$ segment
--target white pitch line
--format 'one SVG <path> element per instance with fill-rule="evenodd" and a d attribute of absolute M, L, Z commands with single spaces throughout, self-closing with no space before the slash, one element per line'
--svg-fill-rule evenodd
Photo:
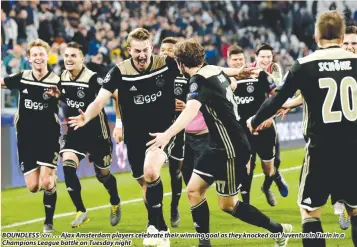
<path fill-rule="evenodd" d="M 10 228 L 21 226 L 43 221 L 46 219 L 43 217 L 41 218 L 37 218 L 32 220 L 20 222 L 4 226 L 1 227 L 1 229 L 5 229 Z M 143 201 L 143 199 L 142 198 L 138 198 L 136 199 L 129 200 L 123 201 L 122 200 L 121 205 L 130 204 Z M 97 207 L 87 208 L 87 211 L 93 211 L 108 208 L 112 206 L 109 204 L 106 205 L 98 206 Z M 69 212 L 71 213 L 66 213 L 58 214 L 54 215 L 54 219 L 59 218 L 75 215 L 77 213 L 75 212 Z M 301 169 L 301 166 L 294 166 L 296 167 L 287 168 L 280 170 L 279 171 L 283 173 L 287 172 Z M 255 174 L 253 177 L 255 178 L 264 176 L 264 173 L 258 173 L 260 174 Z M 167 192 L 169 193 L 164 193 L 164 196 L 168 196 L 171 195 L 171 192 Z M 181 191 L 185 192 L 185 189 Z"/>

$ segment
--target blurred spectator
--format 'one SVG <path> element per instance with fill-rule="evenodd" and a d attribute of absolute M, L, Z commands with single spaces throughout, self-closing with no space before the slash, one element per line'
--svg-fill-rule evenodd
<path fill-rule="evenodd" d="M 9 50 L 15 43 L 16 45 L 18 34 L 18 26 L 15 20 L 7 16 L 7 14 L 2 10 L 1 9 L 1 14 L 2 38 L 3 36 L 2 40 Z"/>
<path fill-rule="evenodd" d="M 30 68 L 29 64 L 26 59 L 25 56 L 25 51 L 21 46 L 17 45 L 15 45 L 11 53 L 4 57 L 3 62 L 6 69 L 7 74 L 11 74 L 18 73 L 22 71 Z"/>

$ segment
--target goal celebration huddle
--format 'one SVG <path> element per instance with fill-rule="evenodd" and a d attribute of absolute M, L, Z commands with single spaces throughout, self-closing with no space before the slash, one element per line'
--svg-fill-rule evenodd
<path fill-rule="evenodd" d="M 283 76 L 282 67 L 274 60 L 274 48 L 266 42 L 254 47 L 255 63 L 248 63 L 244 48 L 232 43 L 226 51 L 226 66 L 211 65 L 206 60 L 205 44 L 194 38 L 185 39 L 169 36 L 160 41 L 160 47 L 156 55 L 152 45 L 156 35 L 145 28 L 136 28 L 130 31 L 126 40 L 129 58 L 118 63 L 102 76 L 93 71 L 85 63 L 86 52 L 82 44 L 73 40 L 64 47 L 63 69 L 59 75 L 48 68 L 51 51 L 50 45 L 42 39 L 35 39 L 27 44 L 26 53 L 31 68 L 0 79 L 3 89 L 17 90 L 20 96 L 15 121 L 19 165 L 30 193 L 43 193 L 42 208 L 44 215 L 42 232 L 56 234 L 56 207 L 62 203 L 57 197 L 61 193 L 68 194 L 71 204 L 68 210 L 75 212 L 74 218 L 68 222 L 68 228 L 75 228 L 79 231 L 97 231 L 90 225 L 99 218 L 92 216 L 83 190 L 88 182 L 79 178 L 77 173 L 81 160 L 87 157 L 93 165 L 97 182 L 93 185 L 100 188 L 110 204 L 108 212 L 102 215 L 114 230 L 129 223 L 130 219 L 124 206 L 128 200 L 118 192 L 129 189 L 111 170 L 113 150 L 113 142 L 125 142 L 133 181 L 138 184 L 135 189 L 141 193 L 144 206 L 136 214 L 141 216 L 143 237 L 139 246 L 154 247 L 187 246 L 169 238 L 189 217 L 192 230 L 200 234 L 213 234 L 221 229 L 212 228 L 211 215 L 222 221 L 227 217 L 253 227 L 255 232 L 270 233 L 272 237 L 260 239 L 251 246 L 289 246 L 289 234 L 298 233 L 308 234 L 316 233 L 315 237 L 302 238 L 297 246 L 312 247 L 326 247 L 330 240 L 317 235 L 324 232 L 324 219 L 321 208 L 330 202 L 338 212 L 335 225 L 351 232 L 348 246 L 357 246 L 357 165 L 353 155 L 357 150 L 357 26 L 346 26 L 345 17 L 337 10 L 321 12 L 315 21 L 314 38 L 318 48 L 309 55 L 297 59 Z M 306 142 L 296 189 L 287 180 L 282 170 L 287 161 L 281 154 L 276 118 L 281 117 L 283 122 L 289 111 L 299 106 L 303 106 L 302 133 Z M 293 227 L 290 212 L 273 213 L 275 208 L 286 201 L 287 197 L 294 198 L 300 211 L 301 225 Z M 259 188 L 266 207 L 255 206 L 253 189 L 257 158 L 257 154 L 260 160 L 263 178 Z M 112 134 L 104 107 L 112 97 L 116 103 L 116 124 Z M 170 177 L 170 204 L 164 204 L 163 166 L 167 163 Z M 61 133 L 59 114 L 59 101 L 66 106 L 67 130 L 65 134 Z M 211 238 L 197 238 L 194 246 L 205 247 L 216 246 Z M 57 169 L 63 170 L 66 192 L 58 189 Z M 208 195 L 211 184 L 216 188 L 217 200 Z M 228 232 L 247 232 L 233 224 Z M 190 216 L 183 215 L 182 208 L 189 208 Z M 221 212 L 209 210 L 216 203 Z M 324 209 L 324 214 L 333 214 L 332 210 Z M 91 193 L 92 201 L 98 195 Z M 278 194 L 271 188 L 276 185 Z M 57 166 L 60 159 L 62 166 Z"/>

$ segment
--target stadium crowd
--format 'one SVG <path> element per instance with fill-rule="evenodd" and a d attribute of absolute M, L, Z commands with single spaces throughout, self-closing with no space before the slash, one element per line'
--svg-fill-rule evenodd
<path fill-rule="evenodd" d="M 63 1 L 12 1 L 2 3 L 1 26 L 2 76 L 30 68 L 25 52 L 27 42 L 36 38 L 40 38 L 51 44 L 52 52 L 49 64 L 58 75 L 63 68 L 63 54 L 66 44 L 71 41 L 76 41 L 83 45 L 86 56 L 86 66 L 103 77 L 111 66 L 125 59 L 129 56 L 126 50 L 126 40 L 129 32 L 137 27 L 145 27 L 154 34 L 154 44 L 156 52 L 162 39 L 169 36 L 174 36 L 184 38 L 194 37 L 205 46 L 206 54 L 206 61 L 210 64 L 224 65 L 227 55 L 227 51 L 230 45 L 237 44 L 244 48 L 248 62 L 252 62 L 254 58 L 254 48 L 263 42 L 271 44 L 275 51 L 275 60 L 282 65 L 284 72 L 290 67 L 294 59 L 305 56 L 316 48 L 312 38 L 316 13 L 320 11 L 337 8 L 345 13 L 347 25 L 357 23 L 357 2 L 327 1 L 301 1 L 297 2 L 287 1 L 276 2 L 268 1 L 247 2 L 243 1 L 188 2 L 158 1 L 145 2 L 135 1 L 114 2 L 104 1 L 75 1 L 71 2 Z"/>

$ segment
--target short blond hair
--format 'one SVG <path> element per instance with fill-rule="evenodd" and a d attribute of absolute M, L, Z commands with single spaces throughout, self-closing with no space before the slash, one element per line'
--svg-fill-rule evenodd
<path fill-rule="evenodd" d="M 48 43 L 40 39 L 38 39 L 31 41 L 28 45 L 27 50 L 27 54 L 29 57 L 31 48 L 36 47 L 41 47 L 45 48 L 45 49 L 47 53 L 48 54 L 49 54 L 51 49 Z"/>
<path fill-rule="evenodd" d="M 346 26 L 345 24 L 345 20 L 344 16 L 341 12 L 334 10 L 332 11 L 327 11 L 321 14 L 318 18 L 315 24 L 315 35 L 317 39 L 328 40 L 342 39 L 344 35 Z"/>
<path fill-rule="evenodd" d="M 137 28 L 133 30 L 129 33 L 127 40 L 128 45 L 130 48 L 132 40 L 143 41 L 149 40 L 151 37 L 149 31 L 143 28 Z"/>

